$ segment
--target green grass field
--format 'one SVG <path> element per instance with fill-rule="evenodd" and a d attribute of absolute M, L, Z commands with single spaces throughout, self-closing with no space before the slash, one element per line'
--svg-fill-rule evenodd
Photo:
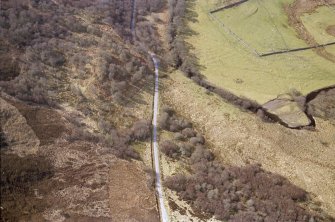
<path fill-rule="evenodd" d="M 231 9 L 223 10 L 215 14 L 222 22 L 245 41 L 259 52 L 264 53 L 274 51 L 303 47 L 307 46 L 303 40 L 296 38 L 295 30 L 292 27 L 288 26 L 288 20 L 283 10 L 283 5 L 293 2 L 289 0 L 267 1 L 265 0 L 251 0 Z"/>
<path fill-rule="evenodd" d="M 322 6 L 324 7 L 319 7 L 314 13 L 310 14 L 305 14 L 302 18 L 303 23 L 306 28 L 314 37 L 316 41 L 320 44 L 329 42 L 333 42 L 335 41 L 335 37 L 327 33 L 326 30 L 328 26 L 335 25 L 335 9 L 330 7 Z"/>
<path fill-rule="evenodd" d="M 335 64 L 330 62 L 319 56 L 311 50 L 259 58 L 245 48 L 229 34 L 224 31 L 216 21 L 211 20 L 208 14 L 208 10 L 214 7 L 209 2 L 198 0 L 194 9 L 198 14 L 198 22 L 194 23 L 190 23 L 190 27 L 198 34 L 190 37 L 187 41 L 194 47 L 193 52 L 199 59 L 200 64 L 204 67 L 202 72 L 207 79 L 216 85 L 231 91 L 237 95 L 246 97 L 255 100 L 260 103 L 264 103 L 276 97 L 280 94 L 286 93 L 294 88 L 305 94 L 313 90 L 328 86 L 335 83 Z M 288 44 L 298 46 L 298 44 L 305 45 L 291 30 L 285 34 Z M 252 28 L 247 27 L 239 30 L 246 36 L 251 36 L 250 39 L 263 38 L 255 33 Z M 289 27 L 285 19 L 285 15 L 281 15 L 280 22 L 282 27 L 286 26 Z M 270 7 L 270 3 L 266 3 L 268 8 L 280 7 L 276 2 Z M 264 25 L 268 24 L 268 15 L 264 13 Z M 326 48 L 330 52 L 335 53 L 335 46 Z M 241 16 L 240 12 L 236 11 L 235 17 Z M 281 9 L 277 9 L 278 14 Z M 256 23 L 254 26 L 261 25 Z"/>

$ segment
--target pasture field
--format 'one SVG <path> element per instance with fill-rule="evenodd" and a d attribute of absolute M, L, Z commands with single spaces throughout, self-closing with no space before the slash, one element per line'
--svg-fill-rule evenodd
<path fill-rule="evenodd" d="M 335 64 L 321 57 L 311 50 L 302 51 L 298 52 L 271 56 L 261 58 L 255 55 L 247 49 L 237 40 L 223 29 L 218 22 L 214 20 L 209 16 L 208 11 L 214 8 L 211 2 L 197 0 L 194 9 L 198 16 L 198 21 L 190 24 L 190 28 L 198 34 L 191 36 L 186 40 L 193 46 L 192 52 L 199 58 L 199 62 L 202 67 L 202 73 L 209 81 L 218 86 L 227 89 L 239 96 L 243 96 L 256 101 L 262 104 L 280 95 L 288 92 L 293 88 L 298 90 L 305 94 L 311 91 L 328 86 L 335 83 Z M 291 46 L 307 46 L 289 26 L 283 10 L 277 9 L 292 1 L 285 0 L 274 3 L 258 0 L 259 3 L 266 5 L 267 9 L 277 13 L 278 21 L 276 21 L 278 29 L 287 31 L 282 31 L 282 35 L 285 36 L 285 42 Z M 250 36 L 250 39 L 260 37 L 255 27 L 263 25 L 270 28 L 269 14 L 263 13 L 264 18 L 258 17 L 263 23 L 254 24 L 252 28 L 250 23 L 239 30 L 246 36 Z M 244 5 L 240 5 L 235 9 L 228 9 L 231 17 L 231 22 L 233 22 L 232 16 L 239 17 L 245 16 L 236 9 Z M 328 52 L 335 54 L 335 46 L 327 47 Z M 252 6 L 244 8 L 252 12 Z M 255 5 L 258 1 L 252 1 Z M 277 47 L 283 47 L 280 43 Z M 278 44 L 281 39 L 277 39 Z M 258 10 L 262 10 L 260 6 Z M 224 18 L 220 18 L 224 22 Z M 272 35 L 271 32 L 267 35 Z"/>
<path fill-rule="evenodd" d="M 283 5 L 291 2 L 291 0 L 270 1 L 260 0 L 250 0 L 236 7 L 214 13 L 222 22 L 245 41 L 259 52 L 261 53 L 302 47 L 306 47 L 307 45 L 303 40 L 296 38 L 295 31 L 292 27 L 289 26 L 287 16 L 285 15 Z"/>
<path fill-rule="evenodd" d="M 330 42 L 334 42 L 335 40 L 335 36 L 330 35 L 326 30 L 329 26 L 335 25 L 335 8 L 327 7 L 328 6 L 324 6 L 320 7 L 314 12 L 310 14 L 305 14 L 302 18 L 303 23 L 306 28 L 313 36 L 316 41 L 320 44 Z"/>

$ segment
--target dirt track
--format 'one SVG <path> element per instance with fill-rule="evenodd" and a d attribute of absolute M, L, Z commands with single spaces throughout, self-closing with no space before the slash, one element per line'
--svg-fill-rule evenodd
<path fill-rule="evenodd" d="M 299 37 L 305 41 L 309 46 L 314 46 L 319 44 L 314 38 L 308 31 L 304 25 L 301 19 L 301 16 L 306 13 L 310 13 L 314 12 L 317 8 L 321 6 L 325 6 L 334 5 L 335 1 L 333 0 L 296 0 L 294 3 L 289 5 L 285 7 L 285 9 L 288 15 L 289 20 L 289 24 L 295 29 Z M 316 48 L 314 49 L 313 49 L 316 53 L 326 59 L 335 63 L 335 55 L 331 53 L 330 53 L 324 48 Z"/>

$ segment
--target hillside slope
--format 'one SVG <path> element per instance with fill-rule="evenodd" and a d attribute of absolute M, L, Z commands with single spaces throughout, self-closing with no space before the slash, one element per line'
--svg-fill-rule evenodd
<path fill-rule="evenodd" d="M 142 32 L 137 34 L 137 40 L 133 40 L 130 28 L 132 9 L 132 1 L 64 0 L 42 1 L 17 0 L 1 2 L 0 23 L 0 71 L 1 107 L 0 111 L 1 133 L 1 221 L 8 221 L 84 221 L 117 221 L 124 220 L 159 221 L 154 192 L 151 188 L 150 130 L 153 78 L 152 64 L 147 50 L 159 51 L 157 34 L 146 16 L 152 11 L 159 10 L 164 5 L 159 1 L 152 1 L 145 5 L 140 0 L 136 12 Z M 133 201 L 121 198 L 117 194 L 130 196 Z"/>

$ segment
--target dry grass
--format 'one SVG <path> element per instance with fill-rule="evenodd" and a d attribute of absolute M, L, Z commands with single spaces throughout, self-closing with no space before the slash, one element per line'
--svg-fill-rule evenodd
<path fill-rule="evenodd" d="M 314 199 L 321 202 L 322 208 L 331 215 L 335 215 L 334 195 L 335 191 L 334 176 L 334 172 L 335 166 L 333 162 L 335 141 L 334 135 L 335 127 L 328 122 L 317 118 L 317 127 L 315 132 L 300 130 L 291 130 L 277 124 L 266 124 L 251 114 L 243 112 L 224 102 L 214 95 L 208 95 L 201 88 L 178 72 L 170 74 L 171 79 L 165 82 L 165 88 L 163 93 L 164 99 L 167 103 L 171 104 L 175 110 L 193 122 L 196 128 L 204 134 L 210 144 L 212 144 L 212 149 L 218 156 L 218 158 L 228 164 L 241 166 L 247 163 L 261 163 L 264 169 L 281 175 L 287 178 L 296 185 L 311 193 Z"/>
<path fill-rule="evenodd" d="M 147 179 L 143 168 L 143 164 L 136 162 L 116 161 L 111 165 L 111 169 L 109 172 L 109 191 L 109 202 L 111 211 L 111 215 L 113 215 L 113 221 L 128 221 L 132 220 L 141 221 L 155 222 L 159 220 L 156 206 L 156 200 L 154 195 L 154 191 L 149 189 L 146 183 Z"/>

